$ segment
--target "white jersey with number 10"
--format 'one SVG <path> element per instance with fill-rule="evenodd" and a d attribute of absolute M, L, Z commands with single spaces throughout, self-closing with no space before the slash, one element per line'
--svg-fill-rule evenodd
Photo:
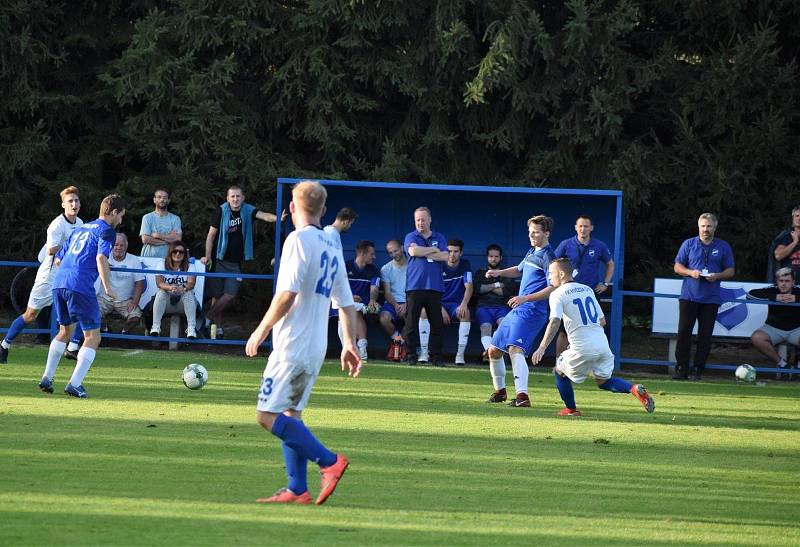
<path fill-rule="evenodd" d="M 604 317 L 599 303 L 592 288 L 576 282 L 567 282 L 555 289 L 549 296 L 550 318 L 561 318 L 569 341 L 570 348 L 584 355 L 601 354 L 609 351 L 609 344 L 599 320 Z"/>
<path fill-rule="evenodd" d="M 269 358 L 269 364 L 276 362 L 289 364 L 296 368 L 316 373 L 323 362 L 327 347 L 328 318 L 331 299 L 339 307 L 353 305 L 353 299 L 347 276 L 339 236 L 327 233 L 316 226 L 307 226 L 289 234 L 284 244 L 276 286 L 276 294 L 285 291 L 296 293 L 295 301 L 289 311 L 273 328 L 273 351 Z"/>

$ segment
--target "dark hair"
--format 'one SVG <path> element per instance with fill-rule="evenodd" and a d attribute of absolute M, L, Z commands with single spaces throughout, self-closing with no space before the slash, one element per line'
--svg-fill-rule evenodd
<path fill-rule="evenodd" d="M 153 193 L 154 197 L 158 192 L 162 192 L 166 193 L 169 198 L 171 196 L 171 192 L 168 190 L 164 188 L 156 188 Z"/>
<path fill-rule="evenodd" d="M 486 247 L 486 255 L 488 255 L 489 251 L 493 250 L 497 250 L 500 254 L 502 257 L 503 253 L 501 246 L 497 244 L 494 243 L 490 244 Z"/>
<path fill-rule="evenodd" d="M 574 268 L 569 258 L 561 257 L 562 258 L 557 258 L 551 261 L 550 264 L 555 264 L 562 271 L 570 275 L 571 276 Z"/>
<path fill-rule="evenodd" d="M 365 252 L 370 248 L 374 248 L 375 246 L 373 242 L 368 240 L 359 240 L 356 245 L 356 253 L 361 254 Z"/>
<path fill-rule="evenodd" d="M 448 246 L 455 246 L 459 247 L 459 249 L 463 251 L 464 243 L 461 239 L 453 238 L 447 241 Z"/>
<path fill-rule="evenodd" d="M 167 255 L 165 258 L 165 270 L 188 271 L 188 247 L 181 241 L 176 241 L 169 243 Z M 172 258 L 172 254 L 176 247 L 182 247 L 184 254 L 182 259 L 177 265 Z"/>
<path fill-rule="evenodd" d="M 343 207 L 345 208 L 340 209 L 336 216 L 336 220 L 345 221 L 354 221 L 358 219 L 358 215 L 353 209 L 348 207 Z"/>
<path fill-rule="evenodd" d="M 592 225 L 592 218 L 587 214 L 579 214 L 576 218 L 576 222 L 581 219 L 584 219 L 588 220 Z"/>
<path fill-rule="evenodd" d="M 532 224 L 539 225 L 543 232 L 551 233 L 554 225 L 553 219 L 544 215 L 537 215 L 528 219 L 527 224 L 529 226 Z"/>
<path fill-rule="evenodd" d="M 393 242 L 397 244 L 398 246 L 402 248 L 403 246 L 403 241 L 402 243 L 399 239 L 391 238 L 393 239 L 389 239 L 386 243 L 386 245 Z"/>
<path fill-rule="evenodd" d="M 102 200 L 100 208 L 100 215 L 106 215 L 111 214 L 114 210 L 121 211 L 127 209 L 127 205 L 124 199 L 118 194 L 112 194 L 107 196 Z"/>

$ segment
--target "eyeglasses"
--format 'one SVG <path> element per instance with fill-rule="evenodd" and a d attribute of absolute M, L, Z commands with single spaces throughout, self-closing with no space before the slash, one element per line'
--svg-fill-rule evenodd
<path fill-rule="evenodd" d="M 180 249 L 176 249 L 172 251 L 172 254 L 176 254 L 181 255 L 185 254 L 185 251 Z"/>

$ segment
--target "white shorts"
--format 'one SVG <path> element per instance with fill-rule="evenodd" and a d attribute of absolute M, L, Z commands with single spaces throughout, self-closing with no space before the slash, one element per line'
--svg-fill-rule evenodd
<path fill-rule="evenodd" d="M 602 354 L 592 354 L 590 355 L 582 354 L 572 348 L 568 348 L 558 357 L 555 368 L 559 372 L 565 375 L 575 383 L 579 384 L 585 381 L 591 371 L 595 379 L 608 379 L 612 376 L 614 369 L 614 355 L 609 351 Z"/>
<path fill-rule="evenodd" d="M 756 330 L 764 332 L 768 335 L 773 345 L 776 345 L 787 342 L 792 345 L 796 346 L 800 346 L 800 328 L 789 331 L 778 329 L 768 324 L 764 324 Z"/>
<path fill-rule="evenodd" d="M 31 291 L 28 302 L 27 307 L 37 310 L 41 310 L 47 306 L 51 306 L 53 302 L 52 285 L 52 279 L 48 279 L 44 281 L 40 281 L 37 279 Z"/>
<path fill-rule="evenodd" d="M 263 375 L 261 387 L 258 394 L 257 410 L 262 412 L 281 413 L 287 410 L 301 411 L 306 407 L 314 384 L 319 373 L 312 372 L 300 367 L 295 367 L 287 363 L 268 363 Z"/>

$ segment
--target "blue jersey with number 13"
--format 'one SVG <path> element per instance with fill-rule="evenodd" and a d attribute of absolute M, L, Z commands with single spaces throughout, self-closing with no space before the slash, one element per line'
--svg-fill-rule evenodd
<path fill-rule="evenodd" d="M 98 255 L 110 256 L 113 247 L 116 239 L 116 231 L 101 219 L 97 219 L 73 231 L 68 239 L 56 256 L 61 262 L 53 284 L 54 289 L 64 288 L 90 296 L 96 295 L 94 285 L 99 275 L 96 260 Z"/>

